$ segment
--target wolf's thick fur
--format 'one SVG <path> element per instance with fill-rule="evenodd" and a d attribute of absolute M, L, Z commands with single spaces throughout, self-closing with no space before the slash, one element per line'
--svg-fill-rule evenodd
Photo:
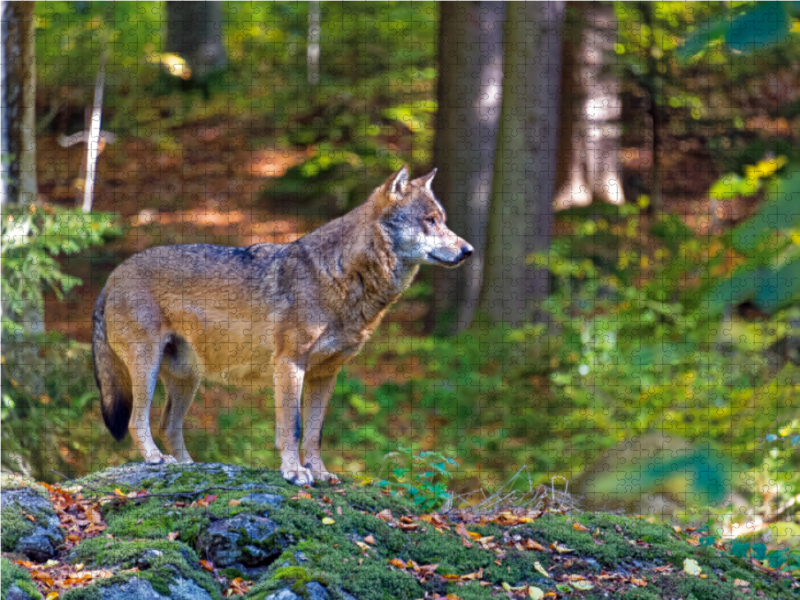
<path fill-rule="evenodd" d="M 276 406 L 276 446 L 280 451 L 283 476 L 301 485 L 331 478 L 320 457 L 320 435 L 325 412 L 339 369 L 358 352 L 391 306 L 412 281 L 420 264 L 459 265 L 472 253 L 472 247 L 445 226 L 445 214 L 430 190 L 435 171 L 410 183 L 406 166 L 375 190 L 363 205 L 290 244 L 261 244 L 240 248 L 198 244 L 152 248 L 126 260 L 111 275 L 97 301 L 94 313 L 93 351 L 97 384 L 101 391 L 103 419 L 114 437 L 121 440 L 129 427 L 137 447 L 148 462 L 191 462 L 183 440 L 182 424 L 202 378 L 257 389 L 274 386 Z M 153 440 L 149 425 L 150 405 L 158 376 L 168 394 L 160 428 L 170 455 L 162 455 Z M 298 455 L 301 436 L 305 461 Z"/>

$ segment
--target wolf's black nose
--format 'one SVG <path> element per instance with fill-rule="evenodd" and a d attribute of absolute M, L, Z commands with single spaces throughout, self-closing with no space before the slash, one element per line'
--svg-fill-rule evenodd
<path fill-rule="evenodd" d="M 464 260 L 470 257 L 474 253 L 474 249 L 470 244 L 465 243 L 461 248 L 461 252 L 460 259 Z"/>

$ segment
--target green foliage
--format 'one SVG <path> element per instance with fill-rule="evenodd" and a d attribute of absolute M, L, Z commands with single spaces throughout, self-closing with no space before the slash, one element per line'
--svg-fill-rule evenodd
<path fill-rule="evenodd" d="M 797 8 L 793 2 L 741 2 L 729 13 L 718 14 L 699 24 L 682 45 L 678 55 L 685 61 L 699 56 L 709 48 L 723 43 L 734 53 L 750 53 L 783 43 L 787 43 L 792 39 L 790 34 L 792 17 L 797 15 Z"/>
<path fill-rule="evenodd" d="M 797 209 L 797 196 L 800 192 L 800 171 L 797 164 L 788 165 L 785 173 L 773 175 L 785 161 L 778 160 L 764 161 L 748 169 L 745 185 L 754 191 L 761 187 L 761 179 L 767 180 L 765 191 L 766 199 L 751 218 L 735 227 L 729 234 L 732 248 L 743 254 L 746 258 L 728 278 L 721 279 L 709 291 L 706 299 L 709 311 L 713 314 L 718 314 L 727 307 L 750 299 L 765 313 L 773 313 L 792 304 L 800 295 L 800 247 L 796 242 L 800 233 L 800 213 Z M 717 189 L 720 199 L 742 195 L 748 195 L 734 185 L 727 186 L 721 182 L 732 180 L 732 176 L 725 176 L 712 187 L 712 193 Z"/>
<path fill-rule="evenodd" d="M 28 308 L 38 312 L 43 310 L 43 292 L 48 289 L 53 291 L 60 300 L 74 286 L 81 283 L 79 279 L 64 273 L 56 259 L 57 255 L 72 255 L 106 242 L 110 236 L 119 235 L 122 231 L 113 215 L 101 213 L 83 213 L 78 211 L 38 207 L 34 205 L 19 208 L 6 205 L 0 215 L 0 236 L 5 309 L 19 319 Z M 13 323 L 11 318 L 3 316 L 3 330 L 8 333 L 16 331 L 18 326 Z"/>
<path fill-rule="evenodd" d="M 105 242 L 109 236 L 118 235 L 121 231 L 112 216 L 100 213 L 85 214 L 75 211 L 31 206 L 25 207 L 5 207 L 0 217 L 0 237 L 4 294 L 2 395 L 0 399 L 0 410 L 4 431 L 2 446 L 4 463 L 16 470 L 33 471 L 39 478 L 48 478 L 49 469 L 64 462 L 71 454 L 87 452 L 91 446 L 86 437 L 70 435 L 74 428 L 83 422 L 91 402 L 96 399 L 89 347 L 54 332 L 46 333 L 34 327 L 41 320 L 44 307 L 44 290 L 49 289 L 62 299 L 80 280 L 63 271 L 57 259 L 58 255 L 73 255 Z"/>
<path fill-rule="evenodd" d="M 410 449 L 400 445 L 396 451 L 385 455 L 388 460 L 388 477 L 379 481 L 379 486 L 390 491 L 394 494 L 400 494 L 409 497 L 420 510 L 428 512 L 438 509 L 452 498 L 447 491 L 447 486 L 453 475 L 450 468 L 459 466 L 456 461 L 440 452 L 432 451 L 422 451 L 416 454 Z"/>

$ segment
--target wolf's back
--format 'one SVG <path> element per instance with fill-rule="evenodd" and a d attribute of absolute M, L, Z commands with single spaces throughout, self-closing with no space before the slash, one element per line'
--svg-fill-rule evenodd
<path fill-rule="evenodd" d="M 105 424 L 114 438 L 119 441 L 123 439 L 128 430 L 133 401 L 130 377 L 126 367 L 115 353 L 109 344 L 105 316 L 105 311 L 108 288 L 104 287 L 97 300 L 93 314 L 93 326 L 92 349 L 95 379 L 100 392 L 102 413 Z"/>

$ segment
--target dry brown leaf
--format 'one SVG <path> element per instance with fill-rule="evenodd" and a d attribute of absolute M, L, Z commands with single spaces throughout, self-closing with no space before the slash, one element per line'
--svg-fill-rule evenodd
<path fill-rule="evenodd" d="M 214 566 L 212 562 L 207 560 L 201 560 L 199 561 L 202 567 L 211 572 L 215 571 L 214 570 Z"/>

